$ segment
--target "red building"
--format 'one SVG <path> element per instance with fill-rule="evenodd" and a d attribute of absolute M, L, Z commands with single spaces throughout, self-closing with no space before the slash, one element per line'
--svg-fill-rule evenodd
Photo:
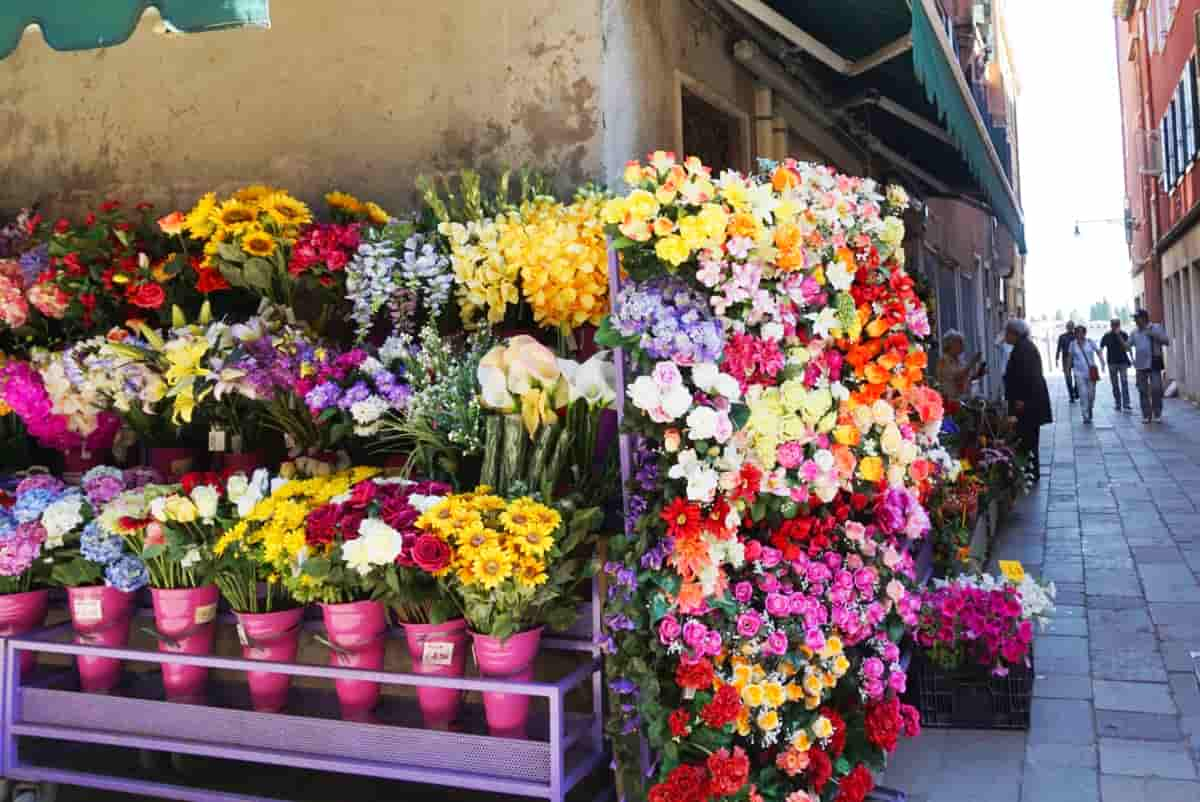
<path fill-rule="evenodd" d="M 1196 334 L 1200 321 L 1200 171 L 1193 169 L 1200 152 L 1200 94 L 1197 66 L 1197 35 L 1200 30 L 1200 0 L 1117 0 L 1114 6 L 1125 159 L 1127 231 L 1136 302 L 1149 310 L 1153 319 L 1165 321 L 1174 343 L 1168 355 L 1168 372 L 1189 395 L 1200 394 L 1200 338 Z"/>

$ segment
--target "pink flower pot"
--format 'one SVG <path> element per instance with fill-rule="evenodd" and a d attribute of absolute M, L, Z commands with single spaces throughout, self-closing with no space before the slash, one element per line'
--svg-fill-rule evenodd
<path fill-rule="evenodd" d="M 330 664 L 334 666 L 367 669 L 383 669 L 387 617 L 384 605 L 376 600 L 339 604 L 321 604 L 322 613 L 329 640 L 333 647 L 330 654 Z M 335 686 L 343 717 L 348 720 L 366 720 L 378 701 L 380 694 L 379 683 L 365 680 L 335 679 Z"/>
<path fill-rule="evenodd" d="M 269 613 L 237 613 L 243 655 L 246 659 L 277 662 L 293 662 L 297 654 L 304 609 L 299 608 Z M 248 671 L 247 675 L 252 705 L 257 712 L 277 712 L 286 706 L 291 680 L 290 675 L 276 672 Z"/>
<path fill-rule="evenodd" d="M 128 644 L 135 594 L 107 586 L 67 587 L 69 609 L 76 634 L 75 643 L 82 644 L 122 648 Z M 116 658 L 78 655 L 76 660 L 82 691 L 96 693 L 109 693 L 121 679 L 122 661 Z"/>
<path fill-rule="evenodd" d="M 543 627 L 512 635 L 505 640 L 472 632 L 475 661 L 483 677 L 525 682 L 533 679 L 533 663 L 538 653 Z M 525 737 L 531 697 L 526 695 L 498 692 L 483 692 L 483 699 L 489 731 L 493 736 L 520 738 Z"/>
<path fill-rule="evenodd" d="M 197 457 L 197 449 L 182 447 L 150 447 L 148 451 L 148 465 L 153 468 L 169 483 L 179 481 L 183 475 L 196 469 Z"/>
<path fill-rule="evenodd" d="M 106 463 L 109 455 L 106 451 L 92 451 L 86 452 L 81 448 L 76 447 L 63 452 L 63 479 L 67 484 L 77 485 L 81 481 L 82 475 L 92 468 Z"/>
<path fill-rule="evenodd" d="M 265 462 L 264 454 L 260 451 L 252 451 L 223 453 L 220 458 L 223 470 L 230 473 L 241 472 L 248 476 L 258 468 L 263 466 Z"/>
<path fill-rule="evenodd" d="M 162 637 L 158 644 L 158 651 L 193 655 L 206 655 L 211 653 L 215 634 L 215 621 L 219 592 L 215 584 L 196 588 L 172 589 L 151 588 L 156 627 Z M 162 663 L 162 676 L 165 693 L 169 701 L 192 703 L 204 703 L 206 696 L 206 686 L 208 671 L 206 667 Z"/>
<path fill-rule="evenodd" d="M 48 605 L 48 591 L 43 589 L 20 593 L 0 595 L 0 637 L 16 637 L 26 634 L 44 624 Z M 37 661 L 36 652 L 24 651 L 20 653 L 19 667 L 22 674 L 27 674 L 33 670 Z"/>
<path fill-rule="evenodd" d="M 463 677 L 465 673 L 467 650 L 466 620 L 459 618 L 440 624 L 407 624 L 403 625 L 413 673 L 430 676 L 451 677 Z M 443 729 L 458 716 L 462 690 L 447 688 L 417 687 L 418 702 L 426 725 L 432 728 Z"/>

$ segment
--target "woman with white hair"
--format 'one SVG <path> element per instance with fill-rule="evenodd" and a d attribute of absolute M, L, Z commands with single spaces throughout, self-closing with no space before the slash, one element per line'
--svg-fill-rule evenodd
<path fill-rule="evenodd" d="M 1029 454 L 1034 471 L 1035 481 L 1040 479 L 1039 447 L 1041 426 L 1052 422 L 1051 406 L 1040 354 L 1036 346 L 1029 338 L 1030 328 L 1024 320 L 1012 319 L 1005 326 L 1005 341 L 1013 347 L 1008 359 L 1004 377 L 1005 394 L 1008 402 L 1010 415 L 1017 419 L 1016 429 L 1020 443 Z"/>
<path fill-rule="evenodd" d="M 961 332 L 952 329 L 944 334 L 942 341 L 942 354 L 937 363 L 936 376 L 938 388 L 946 400 L 958 400 L 967 395 L 971 382 L 983 376 L 986 366 L 980 363 L 981 355 L 977 353 L 965 367 L 962 362 L 962 357 L 965 347 L 965 339 Z"/>

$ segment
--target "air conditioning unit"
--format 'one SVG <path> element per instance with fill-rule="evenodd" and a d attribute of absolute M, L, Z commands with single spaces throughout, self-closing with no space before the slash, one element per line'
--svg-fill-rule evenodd
<path fill-rule="evenodd" d="M 1139 130 L 1136 135 L 1138 152 L 1140 156 L 1139 165 L 1139 173 L 1144 176 L 1160 176 L 1164 172 L 1161 133 L 1157 130 Z"/>

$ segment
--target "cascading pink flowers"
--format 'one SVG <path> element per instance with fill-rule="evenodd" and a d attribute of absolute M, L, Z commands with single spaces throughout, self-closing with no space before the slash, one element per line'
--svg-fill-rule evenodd
<path fill-rule="evenodd" d="M 1025 662 L 1034 636 L 1033 622 L 1024 618 L 1020 592 L 1011 585 L 987 590 L 960 582 L 952 581 L 923 594 L 920 616 L 916 637 L 919 644 L 929 650 L 934 660 L 948 667 L 969 658 L 991 668 L 993 675 L 1005 676 L 1010 666 Z"/>
<path fill-rule="evenodd" d="M 67 417 L 54 412 L 52 401 L 45 388 L 39 373 L 27 363 L 13 360 L 7 363 L 0 371 L 0 393 L 5 401 L 21 419 L 30 433 L 44 446 L 64 452 L 85 447 L 90 450 L 101 451 L 110 447 L 120 426 L 120 418 L 107 412 L 99 414 L 96 428 L 85 438 L 78 433 L 70 430 Z"/>

